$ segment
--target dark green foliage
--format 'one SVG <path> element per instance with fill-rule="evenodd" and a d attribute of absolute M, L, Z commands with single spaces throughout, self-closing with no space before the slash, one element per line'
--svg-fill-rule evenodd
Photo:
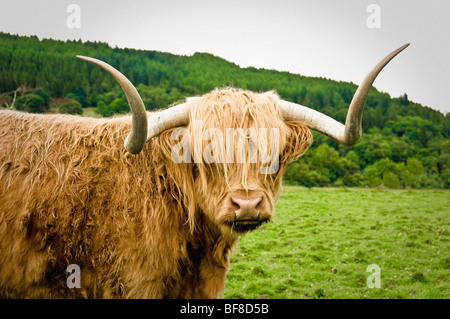
<path fill-rule="evenodd" d="M 103 43 L 95 42 L 40 40 L 36 37 L 21 37 L 0 32 L 0 90 L 10 102 L 13 91 L 20 87 L 36 88 L 33 92 L 24 91 L 18 95 L 15 107 L 20 110 L 40 113 L 49 111 L 50 99 L 71 99 L 79 103 L 57 103 L 60 112 L 80 113 L 80 107 L 95 106 L 97 113 L 103 116 L 129 112 L 128 103 L 117 82 L 106 72 L 96 66 L 76 58 L 77 54 L 98 58 L 112 65 L 128 77 L 138 90 L 148 110 L 164 108 L 188 96 L 201 95 L 216 87 L 233 86 L 254 91 L 276 90 L 281 98 L 317 109 L 341 122 L 345 122 L 348 106 L 357 88 L 356 84 L 250 67 L 241 68 L 235 64 L 207 53 L 196 53 L 192 56 L 179 56 L 167 53 L 129 49 L 114 49 Z M 304 157 L 288 166 L 285 178 L 286 182 L 310 187 L 335 185 L 344 186 L 380 186 L 397 188 L 414 187 L 450 187 L 450 113 L 446 115 L 409 100 L 406 94 L 396 98 L 372 88 L 367 99 L 363 120 L 363 137 L 357 145 L 347 149 L 325 136 L 314 132 L 314 144 Z"/>
<path fill-rule="evenodd" d="M 87 97 L 86 91 L 82 87 L 78 87 L 72 92 L 74 93 L 70 93 L 65 97 L 69 98 L 74 99 L 78 102 L 79 102 L 82 107 L 86 107 L 88 106 Z"/>
<path fill-rule="evenodd" d="M 46 105 L 44 98 L 37 94 L 27 94 L 17 99 L 15 106 L 17 110 L 36 113 L 44 113 L 48 111 L 49 110 L 48 103 Z"/>
<path fill-rule="evenodd" d="M 74 100 L 72 102 L 64 103 L 59 105 L 58 108 L 60 113 L 72 114 L 76 114 L 81 115 L 83 112 L 82 106 L 78 101 Z"/>
<path fill-rule="evenodd" d="M 48 106 L 50 101 L 50 95 L 47 91 L 40 89 L 38 89 L 34 91 L 34 94 L 38 95 L 43 99 L 44 105 Z"/>
<path fill-rule="evenodd" d="M 104 116 L 111 116 L 117 113 L 123 113 L 130 112 L 130 109 L 127 103 L 121 98 L 116 98 L 108 105 L 102 108 L 98 108 L 98 112 Z"/>

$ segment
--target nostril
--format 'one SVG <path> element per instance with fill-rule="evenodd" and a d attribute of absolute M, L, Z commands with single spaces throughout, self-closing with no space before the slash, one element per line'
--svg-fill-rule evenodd
<path fill-rule="evenodd" d="M 262 205 L 263 200 L 262 196 L 257 202 L 256 206 L 255 207 L 256 209 L 260 209 Z"/>
<path fill-rule="evenodd" d="M 240 207 L 240 206 L 232 197 L 231 199 L 231 203 L 234 208 L 239 209 Z"/>

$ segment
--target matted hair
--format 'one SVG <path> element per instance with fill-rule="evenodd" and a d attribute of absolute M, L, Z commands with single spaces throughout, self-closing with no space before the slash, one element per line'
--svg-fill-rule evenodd
<path fill-rule="evenodd" d="M 170 129 L 155 138 L 155 143 L 161 146 L 166 159 L 166 165 L 170 166 L 168 171 L 180 186 L 184 185 L 184 191 L 180 192 L 184 198 L 183 202 L 188 207 L 191 230 L 195 225 L 195 208 L 193 189 L 194 178 L 200 178 L 201 182 L 203 195 L 209 193 L 208 185 L 213 179 L 216 183 L 225 184 L 230 187 L 231 180 L 239 176 L 241 189 L 248 190 L 248 175 L 259 176 L 267 187 L 273 183 L 280 183 L 283 175 L 285 166 L 292 161 L 303 155 L 312 143 L 312 135 L 308 127 L 297 121 L 284 121 L 281 115 L 278 94 L 274 91 L 256 93 L 236 88 L 228 87 L 226 88 L 217 88 L 200 99 L 194 99 L 190 101 L 190 117 L 189 124 L 184 132 L 189 137 L 179 142 L 180 134 L 175 141 L 173 133 L 176 129 Z M 259 146 L 258 153 L 263 149 L 266 154 L 275 154 L 279 166 L 272 173 L 262 174 L 261 169 L 269 164 L 261 160 L 261 156 L 253 156 L 250 151 L 251 143 L 259 143 L 254 148 Z M 188 163 L 169 160 L 173 154 L 173 146 L 177 143 L 184 143 L 183 150 L 190 149 Z M 218 135 L 211 134 L 211 128 L 220 131 L 220 142 L 215 144 L 214 149 L 215 155 L 222 160 L 208 160 L 205 150 L 209 143 L 217 142 Z M 233 133 L 231 142 L 225 139 L 230 137 L 228 130 L 232 128 L 240 128 Z M 244 134 L 252 130 L 256 133 L 255 140 Z M 242 152 L 244 155 L 239 162 L 236 155 Z M 277 135 L 270 135 L 270 129 L 276 129 Z M 231 153 L 235 157 L 230 161 L 226 159 Z M 260 129 L 266 129 L 265 134 L 261 135 Z"/>
<path fill-rule="evenodd" d="M 204 132 L 209 127 L 216 127 L 222 131 L 228 128 L 274 127 L 279 129 L 280 169 L 276 174 L 260 175 L 261 162 L 250 163 L 247 156 L 244 163 L 177 163 L 171 160 L 172 147 L 178 142 L 171 137 L 175 128 L 169 129 L 147 143 L 142 152 L 133 156 L 122 147 L 131 126 L 131 117 L 120 117 L 109 119 L 92 119 L 66 115 L 37 115 L 1 110 L 0 143 L 0 251 L 0 286 L 18 288 L 11 296 L 27 296 L 44 297 L 59 287 L 65 287 L 67 265 L 75 261 L 83 270 L 83 285 L 96 288 L 97 280 L 103 280 L 101 290 L 96 292 L 104 297 L 137 296 L 158 296 L 168 289 L 175 295 L 184 287 L 175 285 L 182 277 L 179 269 L 171 267 L 180 260 L 189 260 L 187 249 L 178 247 L 180 240 L 202 235 L 204 240 L 214 240 L 199 227 L 205 223 L 198 211 L 195 184 L 196 179 L 200 179 L 203 189 L 212 201 L 213 193 L 206 185 L 227 186 L 238 175 L 242 187 L 246 187 L 249 176 L 258 176 L 269 187 L 281 188 L 281 180 L 286 164 L 302 154 L 312 142 L 312 136 L 308 128 L 300 122 L 284 122 L 279 114 L 277 95 L 273 92 L 258 94 L 231 88 L 217 89 L 193 103 L 190 115 L 193 121 L 186 128 L 193 136 L 196 129 Z M 156 281 L 154 285 L 142 287 L 139 283 L 151 272 L 153 276 L 168 276 L 168 270 L 172 279 Z M 71 296 L 91 296 L 91 289 L 63 290 Z M 150 261 L 147 255 L 135 254 L 139 250 L 145 251 L 152 256 Z M 203 126 L 197 128 L 195 120 L 202 120 Z M 124 281 L 128 286 L 124 292 Z M 4 297 L 10 293 L 3 291 Z"/>

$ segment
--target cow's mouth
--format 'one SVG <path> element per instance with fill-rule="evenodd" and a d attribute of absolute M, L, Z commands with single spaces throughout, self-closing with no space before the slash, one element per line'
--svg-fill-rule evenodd
<path fill-rule="evenodd" d="M 236 220 L 227 223 L 233 232 L 234 231 L 244 233 L 253 230 L 257 228 L 262 224 L 269 221 L 268 219 L 242 219 L 240 220 Z"/>

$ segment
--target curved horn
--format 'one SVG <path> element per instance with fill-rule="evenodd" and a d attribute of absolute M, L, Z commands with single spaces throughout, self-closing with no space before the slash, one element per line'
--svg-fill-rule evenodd
<path fill-rule="evenodd" d="M 364 106 L 371 87 L 375 79 L 381 70 L 399 53 L 409 46 L 409 42 L 401 47 L 389 54 L 372 69 L 358 88 L 350 104 L 346 119 L 345 126 L 339 122 L 319 112 L 304 106 L 294 103 L 286 101 L 281 101 L 282 114 L 285 120 L 297 120 L 305 122 L 311 128 L 332 138 L 343 145 L 352 146 L 358 142 L 362 134 L 362 129 L 361 125 Z"/>
<path fill-rule="evenodd" d="M 181 104 L 173 106 L 153 115 L 149 118 L 148 127 L 148 131 L 147 140 L 149 140 L 155 136 L 172 127 L 182 126 L 189 124 L 189 101 L 198 98 L 196 97 L 187 98 L 187 102 Z"/>
<path fill-rule="evenodd" d="M 78 58 L 82 59 L 95 64 L 107 71 L 114 77 L 121 86 L 127 98 L 132 114 L 132 126 L 131 131 L 127 137 L 124 144 L 126 150 L 132 154 L 136 154 L 140 152 L 144 146 L 147 139 L 147 114 L 145 110 L 145 107 L 139 94 L 131 82 L 121 73 L 113 67 L 103 61 L 93 58 L 77 55 Z"/>

